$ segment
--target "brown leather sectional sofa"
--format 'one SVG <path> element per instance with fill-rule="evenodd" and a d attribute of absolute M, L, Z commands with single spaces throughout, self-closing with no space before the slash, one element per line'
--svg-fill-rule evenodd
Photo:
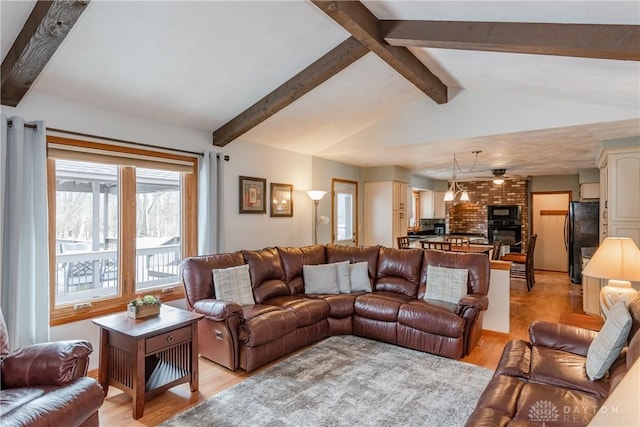
<path fill-rule="evenodd" d="M 469 353 L 478 342 L 482 329 L 483 312 L 487 309 L 490 267 L 489 258 L 479 254 L 466 254 L 417 249 L 395 249 L 378 246 L 351 247 L 328 244 L 303 247 L 278 247 L 188 258 L 184 261 L 182 276 L 189 308 L 207 317 L 199 323 L 199 350 L 200 354 L 232 370 L 240 368 L 250 372 L 280 357 L 328 336 L 346 334 L 352 334 L 457 359 Z M 302 266 L 342 262 L 368 262 L 368 275 L 373 291 L 326 295 L 306 295 Z M 428 265 L 468 270 L 468 294 L 455 304 L 434 300 L 424 300 Z M 212 270 L 248 264 L 255 305 L 241 307 L 235 303 L 215 298 Z"/>
<path fill-rule="evenodd" d="M 494 427 L 511 425 L 549 425 L 586 426 L 596 414 L 607 398 L 620 383 L 632 366 L 640 357 L 640 295 L 629 304 L 632 323 L 627 345 L 604 378 L 592 382 L 585 373 L 586 354 L 597 333 L 591 330 L 561 324 L 545 322 L 533 322 L 529 328 L 530 342 L 515 339 L 506 345 L 493 377 L 486 387 L 467 423 L 467 427 Z M 610 425 L 635 425 L 636 421 L 612 418 Z M 626 397 L 638 400 L 638 393 Z M 613 408 L 611 417 L 618 416 Z M 633 388 L 638 391 L 638 383 Z"/>

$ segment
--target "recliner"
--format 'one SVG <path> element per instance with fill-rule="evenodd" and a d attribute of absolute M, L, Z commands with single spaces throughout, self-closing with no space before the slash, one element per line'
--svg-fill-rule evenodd
<path fill-rule="evenodd" d="M 0 417 L 3 426 L 31 426 L 62 425 L 67 427 L 80 426 L 99 426 L 98 411 L 104 400 L 104 391 L 95 379 L 86 376 L 92 345 L 86 340 L 74 340 L 42 343 L 26 346 L 13 351 L 9 350 L 9 339 L 3 315 L 0 310 L 0 366 L 2 383 L 0 393 Z"/>

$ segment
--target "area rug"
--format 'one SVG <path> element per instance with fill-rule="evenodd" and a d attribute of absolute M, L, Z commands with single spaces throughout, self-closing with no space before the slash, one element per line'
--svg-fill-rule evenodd
<path fill-rule="evenodd" d="M 493 371 L 470 364 L 354 336 L 336 336 L 327 339 L 276 364 L 165 422 L 163 427 L 210 426 L 399 426 L 462 426 L 472 411 L 482 391 L 492 376 Z"/>

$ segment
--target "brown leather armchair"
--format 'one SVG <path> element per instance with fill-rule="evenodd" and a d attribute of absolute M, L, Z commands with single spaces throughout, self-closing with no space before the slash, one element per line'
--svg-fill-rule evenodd
<path fill-rule="evenodd" d="M 103 389 L 94 379 L 86 376 L 92 346 L 88 341 L 76 340 L 42 343 L 23 347 L 12 352 L 9 351 L 9 341 L 5 322 L 0 310 L 0 362 L 1 378 L 0 401 L 0 416 L 2 427 L 13 426 L 98 426 L 98 411 L 104 400 Z"/>

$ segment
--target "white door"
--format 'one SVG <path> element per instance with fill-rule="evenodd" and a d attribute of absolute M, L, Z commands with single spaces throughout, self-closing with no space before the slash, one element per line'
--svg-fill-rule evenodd
<path fill-rule="evenodd" d="M 345 245 L 352 246 L 357 244 L 357 182 L 340 180 L 334 179 L 332 183 L 333 188 L 332 192 L 333 196 L 332 202 L 333 206 L 332 217 L 333 243 L 337 245 Z"/>
<path fill-rule="evenodd" d="M 568 253 L 564 243 L 565 229 L 565 220 L 569 205 L 570 199 L 570 193 L 541 193 L 537 194 L 533 194 L 532 204 L 533 222 L 532 232 L 538 235 L 536 242 L 534 254 L 534 269 L 563 272 L 568 272 Z"/>

